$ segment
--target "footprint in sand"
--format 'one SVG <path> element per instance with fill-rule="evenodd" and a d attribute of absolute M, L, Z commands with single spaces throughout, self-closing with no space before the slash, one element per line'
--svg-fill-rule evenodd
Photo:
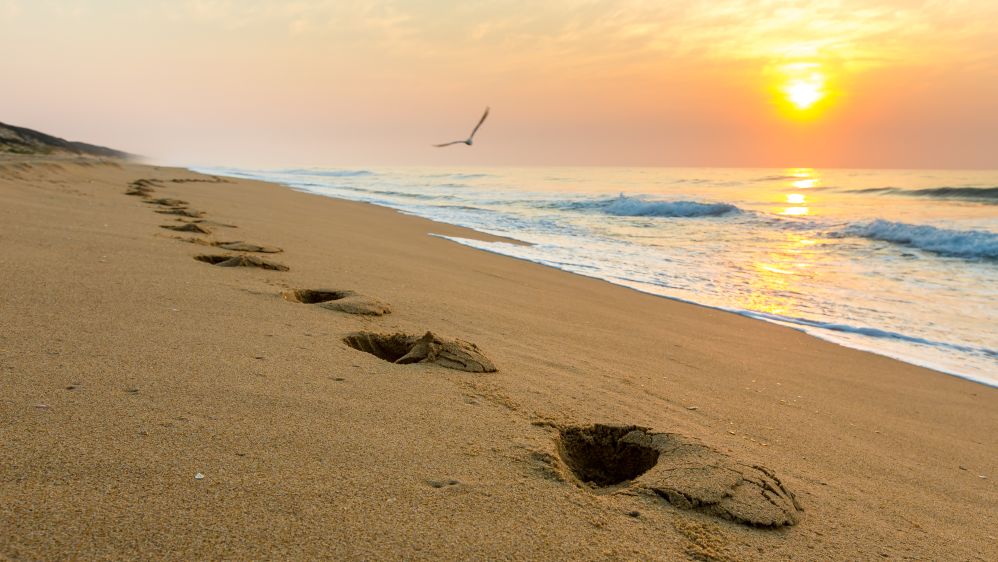
<path fill-rule="evenodd" d="M 248 252 L 253 253 L 282 253 L 283 249 L 273 246 L 268 246 L 240 241 L 211 241 L 201 238 L 196 237 L 192 238 L 174 237 L 177 239 L 186 242 L 206 246 L 212 246 L 234 251 Z"/>
<path fill-rule="evenodd" d="M 132 182 L 128 185 L 129 189 L 125 193 L 128 195 L 144 197 L 148 197 L 154 191 L 153 187 L 157 187 L 161 185 L 157 180 L 145 179 L 140 179 Z"/>
<path fill-rule="evenodd" d="M 215 242 L 212 242 L 211 245 L 225 249 L 236 251 L 259 253 L 279 253 L 284 251 L 282 249 L 277 247 L 260 245 L 241 241 L 219 241 Z"/>
<path fill-rule="evenodd" d="M 200 224 L 194 223 L 186 223 L 179 225 L 161 225 L 161 228 L 175 231 L 186 232 L 194 232 L 204 234 L 211 234 L 213 231 L 209 228 Z"/>
<path fill-rule="evenodd" d="M 156 213 L 170 215 L 175 215 L 193 218 L 199 218 L 205 216 L 204 212 L 181 207 L 173 207 L 171 208 L 154 210 Z"/>
<path fill-rule="evenodd" d="M 541 452 L 549 469 L 559 472 L 559 476 L 588 488 L 612 491 L 642 492 L 656 497 L 680 509 L 697 511 L 745 525 L 771 528 L 794 525 L 799 522 L 803 510 L 793 494 L 770 469 L 758 465 L 742 463 L 693 439 L 677 434 L 652 432 L 646 427 L 596 424 L 589 426 L 560 427 L 557 442 L 557 456 Z"/>
<path fill-rule="evenodd" d="M 232 183 L 231 181 L 225 178 L 217 176 L 210 176 L 206 178 L 178 178 L 167 180 L 173 183 Z"/>
<path fill-rule="evenodd" d="M 179 225 L 161 225 L 161 228 L 177 231 L 186 232 L 195 232 L 205 234 L 210 234 L 214 231 L 211 229 L 215 227 L 232 228 L 238 228 L 237 226 L 229 224 L 221 223 L 215 221 L 200 219 L 202 220 L 194 220 L 187 222 L 183 222 Z M 179 222 L 183 219 L 177 219 Z"/>
<path fill-rule="evenodd" d="M 199 255 L 194 257 L 195 260 L 222 267 L 254 267 L 268 270 L 283 271 L 289 271 L 290 268 L 282 264 L 261 259 L 255 256 L 239 255 Z"/>
<path fill-rule="evenodd" d="M 215 227 L 230 228 L 238 228 L 236 225 L 228 224 L 210 220 L 204 219 L 198 219 L 190 221 L 191 223 L 198 224 L 205 226 Z"/>
<path fill-rule="evenodd" d="M 388 304 L 375 298 L 363 295 L 350 290 L 310 289 L 295 289 L 281 292 L 283 298 L 291 302 L 306 304 L 314 304 L 326 309 L 354 314 L 380 316 L 391 313 L 391 309 Z"/>
<path fill-rule="evenodd" d="M 186 207 L 190 203 L 183 200 L 171 198 L 158 198 L 156 199 L 150 199 L 143 201 L 146 203 L 162 206 L 171 207 Z"/>
<path fill-rule="evenodd" d="M 447 368 L 471 372 L 494 372 L 498 369 L 478 348 L 475 344 L 459 340 L 445 340 L 430 332 L 422 336 L 418 336 L 400 333 L 392 334 L 382 334 L 370 332 L 356 332 L 345 337 L 343 341 L 352 348 L 372 354 L 388 362 L 399 364 L 424 363 L 435 363 Z"/>

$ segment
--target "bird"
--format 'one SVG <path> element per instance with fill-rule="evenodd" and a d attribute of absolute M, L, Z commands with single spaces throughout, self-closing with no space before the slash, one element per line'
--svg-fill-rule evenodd
<path fill-rule="evenodd" d="M 457 144 L 465 144 L 469 146 L 473 145 L 473 138 L 489 114 L 489 107 L 486 108 L 481 118 L 469 136 L 466 140 L 459 140 L 446 143 L 432 145 L 435 147 L 444 147 Z"/>

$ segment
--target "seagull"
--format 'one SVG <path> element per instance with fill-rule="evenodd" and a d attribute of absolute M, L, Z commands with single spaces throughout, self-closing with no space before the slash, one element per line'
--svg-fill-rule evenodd
<path fill-rule="evenodd" d="M 435 147 L 444 147 L 456 144 L 464 144 L 471 146 L 473 142 L 473 137 L 481 126 L 489 114 L 489 107 L 486 108 L 481 118 L 469 136 L 466 140 L 459 140 L 446 143 L 433 145 Z"/>

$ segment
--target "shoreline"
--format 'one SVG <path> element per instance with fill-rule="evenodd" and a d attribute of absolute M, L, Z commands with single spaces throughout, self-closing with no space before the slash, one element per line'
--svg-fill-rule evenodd
<path fill-rule="evenodd" d="M 899 361 L 914 366 L 930 370 L 946 376 L 958 378 L 992 388 L 998 388 L 998 381 L 989 381 L 958 373 L 933 364 L 912 359 L 871 348 L 849 345 L 830 337 L 824 337 L 819 333 L 809 331 L 807 326 L 779 320 L 769 319 L 756 312 L 710 305 L 677 297 L 655 293 L 626 285 L 614 283 L 603 278 L 563 269 L 547 264 L 467 244 L 443 235 L 430 234 L 471 248 L 511 259 L 519 260 L 551 268 L 569 274 L 605 282 L 611 285 L 671 301 L 737 315 L 746 318 L 798 331 L 811 337 L 849 349 Z M 440 222 L 400 211 L 390 207 L 382 206 L 396 211 L 403 215 L 414 216 L 435 222 Z M 499 236 L 482 230 L 471 229 L 486 235 Z M 833 332 L 838 331 L 831 328 L 823 328 Z M 520 244 L 531 244 L 520 240 Z M 812 326 L 821 330 L 822 326 Z M 843 333 L 852 333 L 844 329 Z M 906 336 L 898 339 L 910 339 Z M 335 199 L 350 200 L 332 197 Z M 937 345 L 939 342 L 930 342 Z"/>
<path fill-rule="evenodd" d="M 460 238 L 451 238 L 439 234 L 443 239 L 478 250 L 509 258 L 525 261 L 567 273 L 594 279 L 649 295 L 714 310 L 721 311 L 799 331 L 812 337 L 850 349 L 870 353 L 934 371 L 944 375 L 970 381 L 991 388 L 998 388 L 998 380 L 990 380 L 978 375 L 962 373 L 929 359 L 921 359 L 879 348 L 872 344 L 853 343 L 833 334 L 852 334 L 892 341 L 897 340 L 943 347 L 961 347 L 961 344 L 923 340 L 915 336 L 883 331 L 877 328 L 858 327 L 837 324 L 833 325 L 819 325 L 824 323 L 795 318 L 768 318 L 766 313 L 703 303 L 693 300 L 654 292 L 620 283 L 601 277 L 561 268 L 544 262 L 501 252 L 496 250 L 462 242 Z M 468 238 L 473 241 L 502 242 L 518 245 L 535 245 L 530 242 L 469 226 L 445 222 L 389 205 L 323 194 L 277 181 L 273 183 L 297 192 L 344 201 L 367 204 L 391 210 L 401 215 L 419 218 L 434 223 L 467 229 L 498 240 L 484 240 L 480 238 Z M 236 169 L 196 166 L 187 169 L 196 173 L 207 173 L 214 170 L 224 170 L 219 175 L 236 179 L 253 179 Z M 869 331 L 880 332 L 888 335 L 870 336 Z M 233 172 L 244 175 L 227 176 L 224 171 Z M 350 169 L 351 174 L 359 171 Z M 372 172 L 366 168 L 362 172 Z M 757 168 L 762 171 L 770 168 Z"/>
<path fill-rule="evenodd" d="M 980 559 L 993 549 L 997 499 L 998 393 L 980 384 L 818 339 L 801 331 L 651 294 L 451 242 L 431 234 L 480 238 L 473 230 L 406 215 L 389 208 L 306 193 L 255 180 L 221 181 L 183 169 L 122 163 L 0 159 L 1 280 L 5 287 L 0 335 L 0 556 L 31 558 L 405 558 L 740 559 Z M 596 424 L 639 427 L 696 454 L 685 468 L 704 478 L 696 492 L 684 481 L 662 484 L 673 450 L 662 448 L 647 472 L 607 485 L 584 484 L 570 456 L 572 431 Z M 499 370 L 467 373 L 438 363 L 395 364 L 344 343 L 353 333 L 426 334 L 471 343 Z M 786 518 L 723 502 L 749 479 L 724 484 L 717 467 L 764 467 L 787 493 L 774 500 Z M 197 256 L 242 255 L 289 270 L 216 266 Z M 350 291 L 349 306 L 329 309 L 298 295 L 317 290 Z M 698 507 L 668 497 L 669 485 L 691 494 L 721 492 Z M 381 316 L 349 313 L 383 306 L 391 311 Z M 147 197 L 124 195 L 148 185 Z M 190 203 L 149 204 L 157 198 Z"/>

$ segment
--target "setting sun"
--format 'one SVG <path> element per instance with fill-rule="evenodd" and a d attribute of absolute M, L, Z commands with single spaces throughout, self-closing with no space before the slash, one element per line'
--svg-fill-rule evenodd
<path fill-rule="evenodd" d="M 821 63 L 807 62 L 798 62 L 784 65 L 779 68 L 781 76 L 779 91 L 791 108 L 799 112 L 811 109 L 817 103 L 826 97 L 826 76 L 821 70 Z"/>
<path fill-rule="evenodd" d="M 808 109 L 825 96 L 819 84 L 810 82 L 798 81 L 794 81 L 785 88 L 787 98 L 793 105 L 799 109 Z"/>

